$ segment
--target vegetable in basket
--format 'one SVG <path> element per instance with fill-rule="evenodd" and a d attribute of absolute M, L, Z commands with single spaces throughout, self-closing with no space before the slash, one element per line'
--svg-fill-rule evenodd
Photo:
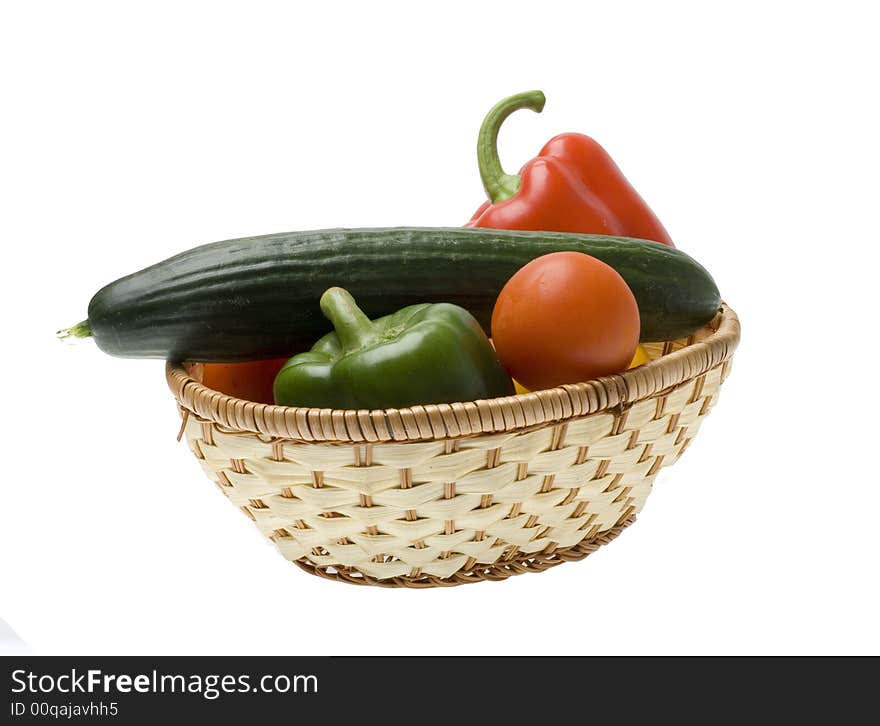
<path fill-rule="evenodd" d="M 478 140 L 478 159 L 480 174 L 489 200 L 478 209 L 467 226 L 525 230 L 547 230 L 615 235 L 651 240 L 674 247 L 670 237 L 655 215 L 623 175 L 608 153 L 593 138 L 577 133 L 560 134 L 549 141 L 521 170 L 519 175 L 506 174 L 501 167 L 497 146 L 497 137 L 501 124 L 515 110 L 526 108 L 539 112 L 544 108 L 545 98 L 541 91 L 530 91 L 504 99 L 491 109 L 481 127 Z"/>
<path fill-rule="evenodd" d="M 639 344 L 627 369 L 637 368 L 651 361 L 651 357 L 645 347 Z M 524 394 L 532 391 L 514 379 L 514 386 L 517 394 Z"/>
<path fill-rule="evenodd" d="M 610 267 L 597 259 L 578 252 L 557 252 L 534 260 L 522 268 L 507 282 L 498 298 L 492 317 L 492 337 L 499 357 L 515 380 L 530 390 L 542 389 L 589 380 L 625 370 L 633 359 L 638 346 L 640 321 L 637 302 L 622 277 Z"/>
<path fill-rule="evenodd" d="M 323 293 L 319 307 L 336 329 L 319 340 L 310 351 L 292 357 L 279 372 L 273 385 L 277 404 L 319 408 L 364 409 L 397 408 L 420 404 L 443 403 L 490 398 L 514 394 L 513 385 L 479 323 L 463 308 L 446 303 L 413 305 L 373 321 L 366 316 L 346 290 L 334 286 Z"/>
<path fill-rule="evenodd" d="M 645 347 L 640 344 L 637 347 L 633 357 L 627 369 L 635 368 L 650 362 L 652 359 Z"/>
<path fill-rule="evenodd" d="M 714 317 L 721 304 L 718 288 L 707 271 L 684 252 L 653 242 L 608 236 L 486 229 L 382 228 L 295 232 L 224 241 L 197 247 L 105 286 L 94 295 L 88 307 L 88 319 L 64 333 L 80 337 L 93 337 L 99 348 L 112 355 L 207 362 L 232 362 L 285 356 L 308 347 L 329 328 L 314 303 L 326 289 L 342 280 L 369 317 L 382 317 L 413 303 L 441 300 L 464 307 L 488 330 L 494 303 L 505 282 L 523 265 L 547 253 L 568 250 L 587 253 L 614 267 L 633 292 L 639 305 L 642 341 L 660 341 L 688 336 Z"/>
<path fill-rule="evenodd" d="M 234 363 L 202 363 L 201 378 L 202 384 L 211 389 L 239 399 L 270 404 L 274 402 L 273 387 L 275 377 L 286 361 L 287 357 Z"/>

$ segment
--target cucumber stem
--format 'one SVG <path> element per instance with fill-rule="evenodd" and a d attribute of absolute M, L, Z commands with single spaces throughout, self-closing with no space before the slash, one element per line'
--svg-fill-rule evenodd
<path fill-rule="evenodd" d="M 60 330 L 56 333 L 59 339 L 64 339 L 72 337 L 77 338 L 85 338 L 93 336 L 88 320 L 79 323 L 69 328 Z"/>

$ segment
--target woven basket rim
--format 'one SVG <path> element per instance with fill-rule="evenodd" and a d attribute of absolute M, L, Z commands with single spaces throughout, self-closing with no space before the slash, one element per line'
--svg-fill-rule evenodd
<path fill-rule="evenodd" d="M 634 403 L 693 379 L 728 360 L 739 342 L 740 328 L 738 317 L 729 306 L 723 304 L 717 316 L 706 326 L 710 331 L 707 337 L 631 370 L 581 383 L 494 399 L 448 404 L 431 404 L 400 409 L 342 410 L 294 407 L 257 403 L 235 398 L 206 387 L 189 374 L 182 363 L 170 361 L 166 364 L 166 379 L 185 416 L 194 415 L 232 432 L 256 433 L 275 439 L 303 442 L 356 443 L 424 441 L 517 431 L 545 424 L 552 424 Z"/>

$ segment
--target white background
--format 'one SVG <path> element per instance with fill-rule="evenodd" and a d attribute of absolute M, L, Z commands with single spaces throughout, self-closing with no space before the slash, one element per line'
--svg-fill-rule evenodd
<path fill-rule="evenodd" d="M 422 3 L 8 2 L 0 15 L 2 90 L 0 178 L 3 335 L 3 445 L 0 505 L 0 615 L 36 653 L 516 654 L 711 653 L 878 653 L 878 645 L 877 311 L 878 187 L 877 41 L 867 2 L 710 4 L 507 2 Z M 476 130 L 489 107 L 504 95 L 542 88 L 549 99 L 544 114 L 517 113 L 501 131 L 502 161 L 513 172 L 557 132 L 579 129 L 607 147 L 683 248 L 707 266 L 742 319 L 744 338 L 719 404 L 682 461 L 662 473 L 637 525 L 589 560 L 498 584 L 426 591 L 354 588 L 312 578 L 288 563 L 210 483 L 184 445 L 174 443 L 179 422 L 159 361 L 112 360 L 88 342 L 73 346 L 56 342 L 53 331 L 83 319 L 90 296 L 107 282 L 198 243 L 275 231 L 339 226 L 463 224 L 483 198 L 474 153 Z"/>

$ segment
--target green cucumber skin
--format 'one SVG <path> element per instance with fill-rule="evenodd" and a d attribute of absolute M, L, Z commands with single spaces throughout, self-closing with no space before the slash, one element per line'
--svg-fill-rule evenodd
<path fill-rule="evenodd" d="M 470 311 L 489 333 L 492 308 L 503 285 L 518 269 L 537 257 L 556 251 L 581 251 L 614 266 L 632 289 L 640 308 L 642 341 L 662 341 L 687 336 L 709 321 L 721 306 L 718 289 L 708 272 L 684 252 L 653 242 L 608 236 L 466 228 L 366 228 L 294 232 L 223 241 L 199 246 L 107 285 L 91 299 L 87 319 L 98 347 L 110 355 L 199 361 L 230 362 L 291 355 L 307 349 L 331 328 L 317 305 L 321 294 L 332 285 L 346 287 L 371 319 L 419 302 L 452 302 Z"/>

